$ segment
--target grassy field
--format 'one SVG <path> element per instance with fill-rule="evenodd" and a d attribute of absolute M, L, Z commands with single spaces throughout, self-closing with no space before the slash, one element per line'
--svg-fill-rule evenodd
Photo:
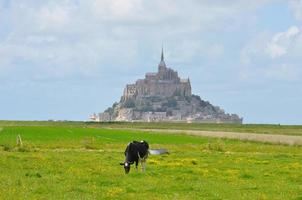
<path fill-rule="evenodd" d="M 132 130 L 111 130 L 101 128 L 104 124 L 70 123 L 60 124 L 42 123 L 0 122 L 0 199 L 134 199 L 265 199 L 302 199 L 302 147 L 264 144 L 231 140 L 212 139 L 185 135 L 170 135 L 164 134 L 165 130 L 170 124 L 163 126 L 163 134 L 143 132 Z M 171 154 L 157 156 L 151 155 L 147 162 L 147 170 L 144 174 L 131 169 L 130 174 L 125 175 L 123 169 L 118 163 L 124 160 L 123 151 L 129 141 L 146 139 L 152 148 L 167 148 Z M 24 145 L 20 147 L 16 146 L 16 137 L 19 133 L 22 137 Z M 181 124 L 179 128 L 192 128 Z M 114 124 L 114 126 L 127 126 L 124 124 Z M 205 125 L 205 127 L 216 127 L 211 125 Z M 95 125 L 99 128 L 89 128 Z M 107 128 L 113 124 L 106 124 Z M 128 128 L 134 126 L 127 124 Z"/>
<path fill-rule="evenodd" d="M 132 123 L 130 122 L 105 122 L 101 123 L 93 122 L 83 122 L 53 121 L 0 121 L 0 127 L 3 126 L 60 126 L 83 127 L 110 128 L 114 128 L 121 129 L 125 128 L 144 129 L 153 129 L 190 130 L 213 131 L 240 132 L 245 133 L 276 134 L 285 135 L 293 135 L 302 136 L 302 125 L 284 125 L 262 124 L 213 124 L 195 123 L 187 124 L 189 123 L 178 122 L 180 123 L 158 122 L 151 123 L 137 122 Z"/>

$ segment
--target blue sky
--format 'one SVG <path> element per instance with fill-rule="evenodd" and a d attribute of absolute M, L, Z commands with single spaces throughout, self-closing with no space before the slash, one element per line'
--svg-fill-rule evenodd
<path fill-rule="evenodd" d="M 146 72 L 156 71 L 160 56 L 161 45 L 164 44 L 166 62 L 169 67 L 177 70 L 182 78 L 190 77 L 193 93 L 201 96 L 201 98 L 221 107 L 228 113 L 236 113 L 244 118 L 244 123 L 265 123 L 302 124 L 302 65 L 302 0 L 255 0 L 251 2 L 244 0 L 168 0 L 164 1 L 158 0 L 26 0 L 0 0 L 0 119 L 21 120 L 86 120 L 91 113 L 103 111 L 114 102 L 119 100 L 125 85 L 143 77 Z"/>

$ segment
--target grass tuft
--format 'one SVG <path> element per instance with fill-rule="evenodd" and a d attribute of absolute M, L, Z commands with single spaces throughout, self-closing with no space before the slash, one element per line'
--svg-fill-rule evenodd
<path fill-rule="evenodd" d="M 191 162 L 193 165 L 197 165 L 197 161 L 196 160 L 192 160 Z"/>
<path fill-rule="evenodd" d="M 88 138 L 84 138 L 82 141 L 82 145 L 83 145 L 85 149 L 95 150 L 99 148 L 98 147 L 95 142 L 95 138 L 93 137 L 86 137 Z"/>
<path fill-rule="evenodd" d="M 8 144 L 3 144 L 5 145 L 1 145 L 3 146 L 3 150 L 8 152 L 13 151 L 13 147 L 12 146 Z"/>
<path fill-rule="evenodd" d="M 225 152 L 225 146 L 223 142 L 219 140 L 218 142 L 212 143 L 208 143 L 206 147 L 206 149 L 212 151 Z"/>
<path fill-rule="evenodd" d="M 240 177 L 240 178 L 247 179 L 253 179 L 254 177 L 252 175 L 244 173 L 245 174 L 241 174 Z"/>

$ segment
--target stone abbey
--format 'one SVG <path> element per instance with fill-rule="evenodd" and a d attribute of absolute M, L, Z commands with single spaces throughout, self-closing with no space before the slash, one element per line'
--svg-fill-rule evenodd
<path fill-rule="evenodd" d="M 137 80 L 135 84 L 128 84 L 124 90 L 123 96 L 123 100 L 131 99 L 135 99 L 148 96 L 153 96 L 170 97 L 178 95 L 183 96 L 191 96 L 191 87 L 189 79 L 180 79 L 177 72 L 172 69 L 166 67 L 166 63 L 165 65 L 163 50 L 162 49 L 161 60 L 158 66 L 158 73 L 148 73 L 145 75 L 145 79 L 141 79 Z"/>
<path fill-rule="evenodd" d="M 167 67 L 165 62 L 163 50 L 161 51 L 161 59 L 156 73 L 146 73 L 145 78 L 143 79 L 139 79 L 133 84 L 126 85 L 122 96 L 119 102 L 115 103 L 102 113 L 91 115 L 90 119 L 94 121 L 143 121 L 147 122 L 158 121 L 179 121 L 192 122 L 215 123 L 242 123 L 242 118 L 235 114 L 228 114 L 222 109 L 217 106 L 214 106 L 208 102 L 201 99 L 199 96 L 192 94 L 190 81 L 189 78 L 185 79 L 181 79 L 178 75 L 177 71 Z"/>

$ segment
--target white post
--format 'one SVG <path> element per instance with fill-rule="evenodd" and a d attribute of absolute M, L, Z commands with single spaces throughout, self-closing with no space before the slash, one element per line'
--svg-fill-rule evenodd
<path fill-rule="evenodd" d="M 16 141 L 17 145 L 22 147 L 23 145 L 23 144 L 20 134 L 18 134 L 17 137 Z"/>

